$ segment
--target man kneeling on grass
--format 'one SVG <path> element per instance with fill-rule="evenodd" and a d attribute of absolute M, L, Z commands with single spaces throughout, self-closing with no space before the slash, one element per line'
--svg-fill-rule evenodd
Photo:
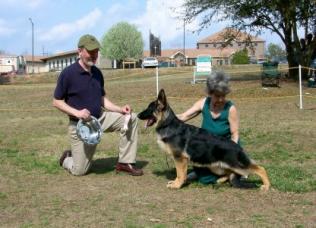
<path fill-rule="evenodd" d="M 91 119 L 91 116 L 96 117 L 100 123 L 102 131 L 107 132 L 120 131 L 119 154 L 118 162 L 116 165 L 116 172 L 122 171 L 134 176 L 138 176 L 143 175 L 143 171 L 135 167 L 138 134 L 137 119 L 136 115 L 132 113 L 129 104 L 122 107 L 113 104 L 106 96 L 102 72 L 95 66 L 98 55 L 100 44 L 95 37 L 87 34 L 81 37 L 78 44 L 78 50 L 79 60 L 64 69 L 60 75 L 54 93 L 53 105 L 58 109 L 69 116 L 69 120 L 68 133 L 70 138 L 71 150 L 65 150 L 60 159 L 60 165 L 69 171 L 72 175 L 82 175 L 86 174 L 91 166 L 92 159 L 96 149 L 96 145 L 89 145 L 84 143 L 77 135 L 76 130 L 77 124 L 80 119 L 85 121 Z M 124 127 L 125 114 L 131 114 L 127 130 Z"/>

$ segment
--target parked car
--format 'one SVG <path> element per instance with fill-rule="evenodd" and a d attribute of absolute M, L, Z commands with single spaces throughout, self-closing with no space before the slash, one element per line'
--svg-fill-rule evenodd
<path fill-rule="evenodd" d="M 258 59 L 257 64 L 262 64 L 266 62 L 265 60 L 259 60 Z"/>
<path fill-rule="evenodd" d="M 249 64 L 257 64 L 257 60 L 255 59 L 250 59 L 249 62 Z"/>
<path fill-rule="evenodd" d="M 159 65 L 159 67 L 163 68 L 164 67 L 176 67 L 176 64 L 173 62 L 160 62 Z"/>
<path fill-rule="evenodd" d="M 158 62 L 157 58 L 153 57 L 146 57 L 145 59 L 144 57 L 142 64 L 142 68 L 151 67 L 156 67 L 158 66 Z"/>

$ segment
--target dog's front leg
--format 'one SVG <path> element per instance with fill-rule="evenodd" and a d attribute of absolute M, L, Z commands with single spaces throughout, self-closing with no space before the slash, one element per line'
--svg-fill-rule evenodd
<path fill-rule="evenodd" d="M 177 176 L 175 180 L 173 181 L 169 181 L 167 185 L 168 188 L 177 189 L 181 188 L 181 187 L 185 182 L 187 178 L 188 159 L 187 157 L 186 157 L 183 157 L 175 159 L 175 163 Z"/>

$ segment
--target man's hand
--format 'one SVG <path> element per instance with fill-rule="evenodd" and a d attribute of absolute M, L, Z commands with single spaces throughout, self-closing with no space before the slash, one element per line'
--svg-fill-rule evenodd
<path fill-rule="evenodd" d="M 128 105 L 124 105 L 126 106 L 123 106 L 121 110 L 122 114 L 130 114 L 132 111 L 131 107 Z"/>
<path fill-rule="evenodd" d="M 91 115 L 89 110 L 85 109 L 81 109 L 83 110 L 79 110 L 76 116 L 78 119 L 82 119 L 86 121 L 89 121 L 91 119 Z"/>

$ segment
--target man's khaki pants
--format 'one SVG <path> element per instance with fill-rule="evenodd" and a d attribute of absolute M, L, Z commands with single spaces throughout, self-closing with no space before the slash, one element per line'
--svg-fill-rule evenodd
<path fill-rule="evenodd" d="M 117 131 L 120 133 L 119 150 L 119 157 L 118 162 L 125 163 L 135 163 L 136 161 L 137 144 L 138 134 L 138 121 L 137 117 L 135 113 L 133 113 L 130 120 L 128 124 L 128 129 L 125 131 L 123 128 L 125 119 L 125 115 L 118 113 L 112 112 L 108 112 L 104 111 L 102 115 L 99 119 L 103 132 L 112 132 Z M 68 134 L 70 137 L 72 157 L 67 157 L 64 161 L 62 166 L 74 175 L 85 175 L 90 169 L 93 156 L 96 150 L 96 145 L 93 146 L 85 144 L 78 137 L 76 133 L 76 128 L 77 122 L 70 120 L 68 128 Z"/>

